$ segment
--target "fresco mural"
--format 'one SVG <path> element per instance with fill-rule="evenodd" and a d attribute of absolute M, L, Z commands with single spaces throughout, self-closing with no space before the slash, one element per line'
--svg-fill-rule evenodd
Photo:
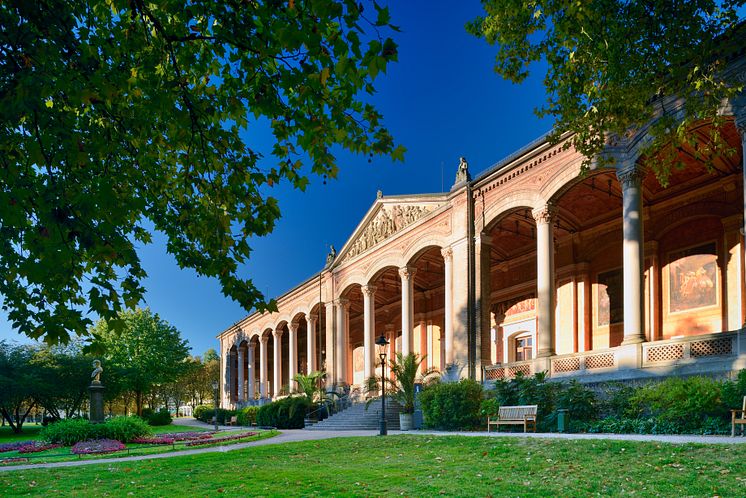
<path fill-rule="evenodd" d="M 606 326 L 623 322 L 623 297 L 622 290 L 623 278 L 621 269 L 615 269 L 607 272 L 599 273 L 597 279 L 598 296 L 597 299 L 597 320 L 598 326 Z"/>
<path fill-rule="evenodd" d="M 717 245 L 713 242 L 704 245 L 682 251 L 671 253 L 669 260 L 669 309 L 670 313 L 686 311 L 709 306 L 717 305 L 717 287 L 718 283 L 717 252 Z"/>

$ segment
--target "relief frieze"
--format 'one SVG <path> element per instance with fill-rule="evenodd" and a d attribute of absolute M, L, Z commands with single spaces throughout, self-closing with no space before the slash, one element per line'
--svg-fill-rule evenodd
<path fill-rule="evenodd" d="M 436 206 L 404 206 L 396 205 L 390 208 L 382 208 L 375 217 L 365 228 L 354 243 L 345 256 L 344 261 L 351 259 L 364 252 L 423 217 L 435 209 Z"/>

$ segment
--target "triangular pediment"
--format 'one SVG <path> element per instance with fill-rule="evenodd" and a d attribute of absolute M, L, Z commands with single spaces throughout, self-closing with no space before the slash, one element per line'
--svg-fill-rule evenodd
<path fill-rule="evenodd" d="M 387 239 L 403 231 L 428 215 L 446 203 L 446 195 L 421 195 L 417 196 L 404 196 L 382 197 L 377 199 L 338 255 L 336 262 L 343 262 L 354 258 L 372 249 Z"/>

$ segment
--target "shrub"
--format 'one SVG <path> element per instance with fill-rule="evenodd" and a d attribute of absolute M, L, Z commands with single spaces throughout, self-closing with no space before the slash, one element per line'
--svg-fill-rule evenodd
<path fill-rule="evenodd" d="M 125 442 L 129 442 L 137 438 L 147 436 L 152 432 L 147 423 L 139 417 L 135 416 L 120 416 L 108 420 L 103 426 L 102 437 Z"/>
<path fill-rule="evenodd" d="M 213 418 L 215 415 L 215 407 L 207 405 L 198 405 L 193 412 L 194 418 L 206 423 L 213 423 Z M 231 417 L 236 415 L 236 411 L 222 408 L 217 408 L 217 415 L 218 423 L 222 425 L 225 424 L 226 420 L 230 420 Z"/>
<path fill-rule="evenodd" d="M 722 383 L 721 396 L 722 402 L 727 409 L 741 409 L 744 396 L 746 396 L 746 368 L 739 371 L 735 380 Z"/>
<path fill-rule="evenodd" d="M 483 419 L 486 419 L 487 417 L 496 416 L 498 413 L 500 405 L 498 399 L 494 397 L 491 397 L 482 401 L 480 407 L 480 414 Z"/>
<path fill-rule="evenodd" d="M 249 426 L 256 423 L 257 415 L 259 408 L 258 406 L 248 406 L 238 411 L 237 416 L 237 421 L 238 425 L 245 426 Z"/>
<path fill-rule="evenodd" d="M 170 413 L 166 408 L 162 408 L 157 412 L 151 413 L 149 417 L 146 419 L 148 424 L 152 426 L 161 426 L 170 425 L 172 422 L 172 418 Z"/>
<path fill-rule="evenodd" d="M 597 401 L 595 393 L 575 380 L 567 384 L 560 384 L 556 394 L 557 408 L 567 409 L 571 420 L 583 422 L 596 419 L 598 414 Z"/>
<path fill-rule="evenodd" d="M 635 392 L 630 401 L 636 412 L 644 418 L 654 418 L 663 423 L 672 425 L 677 432 L 697 432 L 708 417 L 725 417 L 727 410 L 720 398 L 722 387 L 722 383 L 709 377 L 696 377 L 682 378 L 670 377 L 661 382 L 644 386 Z"/>
<path fill-rule="evenodd" d="M 311 406 L 310 402 L 305 396 L 301 397 L 295 396 L 286 398 L 270 403 L 259 408 L 256 417 L 257 424 L 261 426 L 274 427 L 282 429 L 295 429 L 304 427 L 304 419 L 306 414 Z"/>
<path fill-rule="evenodd" d="M 482 385 L 470 379 L 463 379 L 458 382 L 436 382 L 427 387 L 421 392 L 419 397 L 423 412 L 425 427 L 447 430 L 472 429 L 480 426 L 480 411 L 482 399 Z"/>
<path fill-rule="evenodd" d="M 76 418 L 62 420 L 52 423 L 42 428 L 39 434 L 40 438 L 49 443 L 55 443 L 70 446 L 80 441 L 95 439 L 103 436 L 104 424 L 92 424 L 87 420 Z"/>

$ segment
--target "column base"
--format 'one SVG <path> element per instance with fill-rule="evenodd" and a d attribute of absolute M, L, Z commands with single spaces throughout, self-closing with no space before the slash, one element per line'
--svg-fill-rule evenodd
<path fill-rule="evenodd" d="M 550 358 L 554 354 L 546 354 L 543 356 L 537 356 L 533 361 L 532 370 L 534 374 L 542 372 L 546 372 L 548 375 L 552 375 L 550 373 L 551 362 Z"/>
<path fill-rule="evenodd" d="M 630 344 L 624 344 L 616 348 L 615 347 L 616 366 L 620 369 L 637 369 L 641 368 L 642 358 L 642 347 L 641 345 L 643 341 Z"/>
<path fill-rule="evenodd" d="M 622 342 L 621 343 L 622 346 L 634 344 L 639 344 L 647 341 L 646 340 L 645 337 L 640 335 L 633 335 L 635 336 L 630 336 L 624 337 Z"/>

